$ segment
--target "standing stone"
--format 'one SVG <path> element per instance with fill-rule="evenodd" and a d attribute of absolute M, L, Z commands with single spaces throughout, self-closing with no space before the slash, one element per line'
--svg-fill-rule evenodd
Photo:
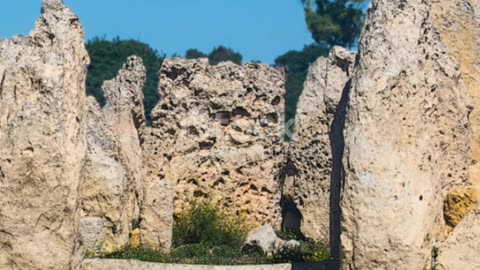
<path fill-rule="evenodd" d="M 105 238 L 104 249 L 110 251 L 122 247 L 128 244 L 130 232 L 139 224 L 143 185 L 143 156 L 140 144 L 140 133 L 145 127 L 145 120 L 142 103 L 143 99 L 142 89 L 146 78 L 145 69 L 140 58 L 134 56 L 129 58 L 115 79 L 105 82 L 103 88 L 106 99 L 106 104 L 103 111 L 93 97 L 88 98 L 88 148 L 87 161 L 85 167 L 85 179 L 82 189 L 82 216 L 97 217 L 103 218 Z"/>
<path fill-rule="evenodd" d="M 144 156 L 144 167 L 145 173 L 144 184 L 144 195 L 141 213 L 141 221 L 140 226 L 142 233 L 141 241 L 143 246 L 168 251 L 172 245 L 173 229 L 173 191 L 171 183 L 165 177 L 168 170 L 168 158 L 161 155 L 160 149 L 163 149 L 163 144 L 173 144 L 172 141 L 167 142 L 163 140 L 162 132 L 155 128 L 147 127 L 145 131 L 144 141 L 142 145 Z"/>
<path fill-rule="evenodd" d="M 85 88 L 86 70 L 89 60 L 84 44 L 84 32 L 76 16 L 58 0 L 44 0 L 42 10 L 42 14 L 33 31 L 26 37 L 14 37 L 10 40 L 0 40 L 0 269 L 69 269 L 75 267 L 73 256 L 78 246 L 77 237 L 78 229 L 77 225 L 78 189 L 80 183 L 86 151 L 86 129 Z"/>
<path fill-rule="evenodd" d="M 149 148 L 150 154 L 147 159 L 153 163 L 147 175 L 146 190 L 152 185 L 157 189 L 170 186 L 173 188 L 175 213 L 179 213 L 193 200 L 207 199 L 239 215 L 244 214 L 248 223 L 253 226 L 273 222 L 279 215 L 280 190 L 279 175 L 283 158 L 284 88 L 285 81 L 280 72 L 268 66 L 257 64 L 247 64 L 240 66 L 229 62 L 210 67 L 206 59 L 195 60 L 173 59 L 166 59 L 161 69 L 160 88 L 161 101 L 152 112 L 152 129 L 144 144 L 144 149 Z M 145 201 L 145 211 L 157 211 L 152 205 L 169 203 L 160 197 L 147 193 Z"/>
<path fill-rule="evenodd" d="M 432 22 L 432 0 L 393 1 L 374 0 L 370 6 L 364 32 L 360 41 L 357 68 L 352 84 L 345 129 L 345 154 L 343 160 L 345 176 L 342 198 L 342 269 L 426 269 L 430 264 L 432 242 L 441 236 L 444 223 L 442 210 L 444 197 L 451 188 L 464 186 L 468 180 L 469 143 L 468 116 L 469 110 L 467 92 L 460 75 L 459 67 L 448 54 Z"/>
<path fill-rule="evenodd" d="M 339 102 L 353 71 L 353 65 L 355 61 L 355 54 L 340 47 L 334 47 L 328 58 L 319 58 L 309 69 L 302 94 L 297 107 L 295 129 L 292 140 L 289 146 L 289 160 L 295 168 L 293 175 L 287 176 L 283 193 L 294 201 L 301 213 L 303 218 L 301 230 L 305 237 L 321 242 L 330 243 L 330 228 L 332 206 L 331 202 L 332 164 L 332 149 L 334 145 L 331 139 L 335 140 L 338 136 L 331 136 L 332 127 Z M 338 199 L 334 203 L 338 212 Z"/>
<path fill-rule="evenodd" d="M 473 211 L 458 225 L 445 242 L 439 245 L 438 250 L 439 255 L 438 256 L 436 269 L 441 270 L 455 270 L 459 269 L 466 270 L 473 270 L 480 269 L 480 241 L 477 240 L 480 239 L 480 206 L 474 211 Z"/>
<path fill-rule="evenodd" d="M 433 22 L 435 26 L 439 31 L 441 37 L 446 47 L 446 50 L 459 64 L 461 72 L 461 77 L 465 84 L 467 92 L 471 100 L 472 110 L 469 116 L 471 157 L 470 167 L 469 185 L 473 186 L 480 194 L 480 56 L 480 13 L 476 13 L 476 9 L 480 8 L 480 2 L 477 0 L 453 0 L 451 1 L 434 1 L 432 6 Z"/>
<path fill-rule="evenodd" d="M 118 248 L 128 243 L 130 220 L 128 193 L 128 177 L 126 169 L 122 163 L 120 146 L 118 135 L 113 132 L 107 124 L 101 109 L 96 100 L 92 97 L 88 97 L 87 101 L 88 107 L 88 131 L 87 135 L 88 145 L 87 157 L 84 169 L 84 181 L 81 192 L 81 215 L 85 217 L 98 217 L 103 219 L 105 240 L 103 247 L 106 251 L 110 251 L 115 248 Z"/>
<path fill-rule="evenodd" d="M 79 224 L 80 238 L 84 247 L 86 251 L 87 255 L 96 256 L 102 252 L 103 248 L 102 248 L 104 240 L 103 223 L 102 218 L 94 217 L 88 218 L 81 218 Z"/>

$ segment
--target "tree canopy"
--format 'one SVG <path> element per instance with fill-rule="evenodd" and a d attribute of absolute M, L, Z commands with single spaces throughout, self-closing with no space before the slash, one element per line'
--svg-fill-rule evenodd
<path fill-rule="evenodd" d="M 147 77 L 144 89 L 144 103 L 147 119 L 149 119 L 151 111 L 158 102 L 159 98 L 158 93 L 159 70 L 164 57 L 148 45 L 144 43 L 134 40 L 123 40 L 117 37 L 112 40 L 96 37 L 86 42 L 86 47 L 91 59 L 91 63 L 88 69 L 87 80 L 86 84 L 87 90 L 87 94 L 95 97 L 102 107 L 105 103 L 103 92 L 101 88 L 104 81 L 114 78 L 129 56 L 134 55 L 141 57 L 146 68 L 147 72 Z"/>
<path fill-rule="evenodd" d="M 355 44 L 361 31 L 364 19 L 364 14 L 362 6 L 367 0 L 300 0 L 305 8 L 305 16 L 307 26 L 312 35 L 312 38 L 319 44 L 330 46 L 338 45 L 349 48 Z"/>
<path fill-rule="evenodd" d="M 294 119 L 296 111 L 298 100 L 301 95 L 309 66 L 320 56 L 324 56 L 328 55 L 329 49 L 324 46 L 316 44 L 312 44 L 304 47 L 303 51 L 290 51 L 276 58 L 275 62 L 277 66 L 282 66 L 286 67 L 287 74 L 285 104 L 285 117 L 286 123 L 293 119 Z"/>
<path fill-rule="evenodd" d="M 208 55 L 196 49 L 188 49 L 185 55 L 185 58 L 190 59 L 204 58 L 208 58 L 211 65 L 216 65 L 220 63 L 225 61 L 229 61 L 233 62 L 237 64 L 242 64 L 243 57 L 240 53 L 236 52 L 232 49 L 222 46 L 218 46 L 213 49 Z"/>
<path fill-rule="evenodd" d="M 190 49 L 186 51 L 185 58 L 188 59 L 209 58 L 208 57 L 208 55 L 196 49 Z"/>

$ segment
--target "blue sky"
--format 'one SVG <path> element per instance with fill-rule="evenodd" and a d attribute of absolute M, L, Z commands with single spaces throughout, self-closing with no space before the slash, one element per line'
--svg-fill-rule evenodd
<path fill-rule="evenodd" d="M 298 0 L 135 0 L 65 0 L 66 4 L 78 15 L 85 29 L 87 39 L 96 36 L 131 38 L 150 44 L 154 48 L 169 55 L 176 53 L 183 55 L 188 48 L 196 48 L 202 51 L 209 52 L 215 45 L 224 45 L 232 48 L 243 54 L 245 61 L 258 60 L 268 63 L 273 63 L 274 59 L 285 52 L 292 49 L 301 50 L 303 46 L 312 42 L 311 37 L 305 26 L 303 10 Z M 0 38 L 7 38 L 19 34 L 28 34 L 39 14 L 41 0 L 11 0 L 3 2 L 0 11 Z"/>

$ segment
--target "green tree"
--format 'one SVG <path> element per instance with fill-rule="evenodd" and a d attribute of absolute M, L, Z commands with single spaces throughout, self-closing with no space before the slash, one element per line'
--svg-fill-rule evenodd
<path fill-rule="evenodd" d="M 136 55 L 142 58 L 147 71 L 147 77 L 144 89 L 144 103 L 147 119 L 149 119 L 151 111 L 158 102 L 159 99 L 158 92 L 159 70 L 164 57 L 148 45 L 144 43 L 134 40 L 123 40 L 118 37 L 112 40 L 96 37 L 86 42 L 86 47 L 91 59 L 91 63 L 88 69 L 87 80 L 86 84 L 87 90 L 87 94 L 95 97 L 102 107 L 105 103 L 104 95 L 101 87 L 104 81 L 114 78 L 128 57 L 132 55 Z"/>
<path fill-rule="evenodd" d="M 186 51 L 185 58 L 188 59 L 209 58 L 208 57 L 208 55 L 196 49 L 190 49 Z"/>
<path fill-rule="evenodd" d="M 328 55 L 329 49 L 324 46 L 316 44 L 312 44 L 308 46 L 305 46 L 302 51 L 290 51 L 276 58 L 275 63 L 276 65 L 285 67 L 287 72 L 285 104 L 285 120 L 287 122 L 295 118 L 295 115 L 298 101 L 303 89 L 303 84 L 305 80 L 309 66 L 319 57 Z"/>
<path fill-rule="evenodd" d="M 360 33 L 364 19 L 363 5 L 367 0 L 300 0 L 305 8 L 306 23 L 309 30 L 312 34 L 313 39 L 319 44 L 324 44 L 328 46 L 340 45 L 346 47 L 352 47 L 355 43 Z"/>
<path fill-rule="evenodd" d="M 211 65 L 216 65 L 222 62 L 229 61 L 233 62 L 237 64 L 242 64 L 243 57 L 240 53 L 236 52 L 232 49 L 228 48 L 224 46 L 217 46 L 219 47 L 214 47 L 212 51 L 208 55 L 196 49 L 190 49 L 186 51 L 185 58 L 189 59 L 208 58 Z"/>
<path fill-rule="evenodd" d="M 241 64 L 242 62 L 243 57 L 240 53 L 236 52 L 229 48 L 227 48 L 223 46 L 218 46 L 213 49 L 208 56 L 210 64 L 212 65 L 216 65 L 221 62 L 227 61 L 231 61 L 237 64 Z"/>

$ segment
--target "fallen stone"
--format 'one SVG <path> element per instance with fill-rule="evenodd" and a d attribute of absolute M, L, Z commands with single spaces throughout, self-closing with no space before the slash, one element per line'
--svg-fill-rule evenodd
<path fill-rule="evenodd" d="M 258 253 L 267 255 L 271 255 L 274 251 L 278 249 L 282 241 L 276 234 L 272 226 L 270 225 L 265 225 L 255 229 L 248 233 L 241 251 L 248 253 Z M 290 246 L 294 243 L 289 243 Z"/>

